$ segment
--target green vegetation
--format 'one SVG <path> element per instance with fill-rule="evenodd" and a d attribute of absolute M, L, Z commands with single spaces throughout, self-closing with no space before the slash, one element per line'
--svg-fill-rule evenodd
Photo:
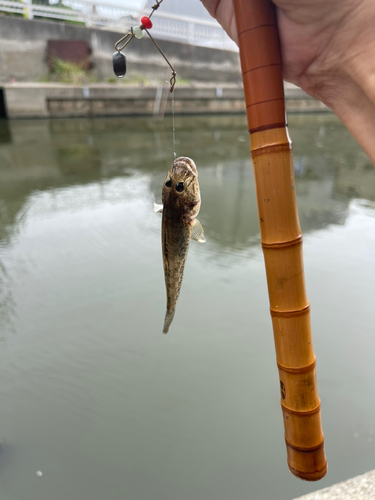
<path fill-rule="evenodd" d="M 98 80 L 90 74 L 90 72 L 84 69 L 81 64 L 71 63 L 73 62 L 64 61 L 58 58 L 54 58 L 51 71 L 47 76 L 41 78 L 40 81 L 47 82 L 71 83 L 74 84 L 84 84 L 93 83 Z"/>
<path fill-rule="evenodd" d="M 24 5 L 24 8 L 18 12 L 11 12 L 1 11 L 0 14 L 2 16 L 21 17 L 26 17 L 26 13 L 27 5 L 21 0 L 13 0 L 14 2 L 19 3 Z"/>
<path fill-rule="evenodd" d="M 72 11 L 74 11 L 74 8 L 63 3 L 63 0 L 59 0 L 55 3 L 51 3 L 50 0 L 32 0 L 32 5 L 39 5 L 55 7 Z M 70 20 L 59 19 L 61 18 L 46 17 L 39 15 L 34 14 L 34 18 L 41 20 L 45 20 L 59 22 L 81 26 L 85 26 L 85 22 Z M 0 16 L 4 16 L 23 17 L 27 18 L 28 16 L 27 12 L 28 6 L 23 0 L 12 0 L 16 2 L 24 5 L 22 12 L 0 12 Z"/>
<path fill-rule="evenodd" d="M 139 74 L 134 73 L 127 77 L 120 79 L 114 76 L 111 76 L 105 79 L 100 79 L 90 70 L 85 70 L 81 64 L 64 61 L 58 58 L 54 58 L 53 61 L 52 68 L 48 74 L 39 78 L 38 81 L 42 83 L 52 82 L 81 85 L 86 85 L 92 83 L 107 83 L 116 85 L 137 86 L 143 87 L 152 86 L 163 86 L 168 87 L 166 80 L 160 79 L 150 79 Z M 177 82 L 178 86 L 183 86 L 190 85 L 191 81 L 189 79 L 177 78 Z"/>

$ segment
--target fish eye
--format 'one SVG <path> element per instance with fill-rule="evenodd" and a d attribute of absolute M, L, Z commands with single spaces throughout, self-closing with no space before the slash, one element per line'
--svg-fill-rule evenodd
<path fill-rule="evenodd" d="M 184 182 L 180 182 L 176 184 L 176 191 L 178 192 L 182 192 L 184 189 Z"/>
<path fill-rule="evenodd" d="M 168 178 L 166 182 L 165 181 L 165 186 L 169 188 L 172 186 L 172 182 L 171 178 Z"/>

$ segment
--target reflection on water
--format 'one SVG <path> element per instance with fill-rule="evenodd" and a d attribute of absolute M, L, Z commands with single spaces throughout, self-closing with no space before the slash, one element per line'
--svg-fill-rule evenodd
<path fill-rule="evenodd" d="M 185 117 L 176 119 L 177 155 L 191 156 L 197 164 L 202 198 L 201 219 L 207 240 L 206 246 L 192 244 L 172 334 L 166 341 L 160 334 L 165 304 L 160 242 L 160 219 L 152 212 L 152 201 L 160 202 L 162 182 L 173 158 L 170 120 L 161 125 L 145 118 L 0 122 L 0 378 L 0 437 L 4 437 L 13 460 L 0 459 L 0 498 L 96 500 L 108 499 L 241 499 L 245 497 L 290 499 L 317 488 L 297 481 L 287 472 L 263 263 L 259 242 L 259 229 L 245 117 Z M 290 130 L 294 146 L 296 184 L 301 224 L 305 237 L 306 276 L 313 317 L 330 473 L 320 487 L 374 468 L 374 403 L 366 397 L 373 386 L 373 330 L 375 195 L 375 169 L 346 130 L 333 116 L 291 116 Z M 42 479 L 34 474 L 42 469 Z"/>
<path fill-rule="evenodd" d="M 114 177 L 141 173 L 149 178 L 150 188 L 156 199 L 160 199 L 161 183 L 166 169 L 171 162 L 171 140 L 168 122 L 162 127 L 144 119 L 106 119 L 100 120 L 73 120 L 0 122 L 1 148 L 0 152 L 1 178 L 0 190 L 1 210 L 0 238 L 7 241 L 7 231 L 15 232 L 32 193 L 70 186 L 98 183 L 105 189 L 104 182 Z M 219 245 L 230 248 L 246 248 L 250 242 L 256 241 L 258 226 L 252 173 L 250 166 L 248 140 L 244 132 L 245 122 L 244 117 L 212 118 L 184 118 L 176 121 L 179 153 L 194 157 L 198 165 L 201 182 L 205 182 L 205 195 L 202 207 L 204 216 L 210 220 L 211 236 Z M 342 125 L 331 116 L 311 117 L 292 117 L 290 126 L 294 144 L 294 157 L 301 226 L 305 233 L 328 225 L 344 223 L 350 199 L 356 198 L 375 199 L 375 181 L 372 165 Z"/>

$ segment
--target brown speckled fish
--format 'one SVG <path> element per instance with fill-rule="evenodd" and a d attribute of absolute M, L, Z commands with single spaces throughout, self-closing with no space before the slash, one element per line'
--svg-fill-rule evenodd
<path fill-rule="evenodd" d="M 177 302 L 180 292 L 190 239 L 203 243 L 205 240 L 202 226 L 196 218 L 200 208 L 200 195 L 197 169 L 194 161 L 187 157 L 180 157 L 175 159 L 168 173 L 162 189 L 162 199 L 163 205 L 154 205 L 154 211 L 162 214 L 162 249 L 167 298 L 167 308 L 164 325 L 163 333 L 167 333 L 174 316 Z"/>

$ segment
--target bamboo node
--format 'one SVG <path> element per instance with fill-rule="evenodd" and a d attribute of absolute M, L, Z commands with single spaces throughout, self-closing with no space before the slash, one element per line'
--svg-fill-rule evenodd
<path fill-rule="evenodd" d="M 260 66 L 258 66 L 254 68 L 244 71 L 242 74 L 243 75 L 250 73 L 254 71 L 268 67 L 277 66 L 282 66 L 281 63 L 271 63 L 273 64 L 268 64 Z M 270 101 L 262 101 L 265 102 L 272 102 Z"/>
<path fill-rule="evenodd" d="M 272 24 L 266 24 L 255 26 L 252 27 L 244 30 L 239 33 L 238 36 L 239 37 L 243 34 L 249 31 L 251 31 L 255 29 L 267 27 L 271 27 L 276 28 L 276 26 L 273 22 Z"/>
<path fill-rule="evenodd" d="M 252 134 L 254 134 L 260 132 L 282 128 L 285 128 L 285 120 L 284 122 L 278 123 L 269 124 L 257 127 L 251 128 L 249 129 L 249 133 Z"/>
<path fill-rule="evenodd" d="M 253 158 L 259 156 L 263 154 L 277 153 L 282 152 L 288 152 L 292 149 L 289 143 L 285 143 L 281 145 L 280 144 L 276 144 L 271 146 L 267 146 L 259 147 L 256 149 L 252 149 L 251 152 Z"/>
<path fill-rule="evenodd" d="M 301 309 L 291 310 L 284 310 L 286 311 L 276 310 L 271 308 L 270 310 L 272 318 L 273 317 L 281 317 L 285 318 L 296 317 L 301 316 L 310 312 L 310 304 L 308 303 L 305 307 Z"/>
<path fill-rule="evenodd" d="M 247 109 L 253 106 L 260 105 L 258 104 L 262 104 L 279 101 L 284 101 L 284 97 L 280 98 L 266 100 L 255 102 L 253 102 L 247 105 L 246 107 Z"/>
<path fill-rule="evenodd" d="M 277 362 L 277 365 L 279 369 L 289 373 L 296 374 L 301 374 L 306 373 L 313 370 L 315 368 L 316 364 L 316 357 L 313 362 L 310 364 L 306 366 L 300 367 L 287 367 Z"/>
<path fill-rule="evenodd" d="M 321 469 L 317 471 L 309 472 L 307 472 L 299 471 L 295 469 L 288 464 L 289 469 L 292 474 L 296 477 L 302 480 L 309 481 L 316 481 L 322 479 L 326 474 L 328 469 L 327 465 L 327 461 L 325 459 L 325 466 Z M 323 453 L 324 455 L 324 451 L 323 449 Z"/>
<path fill-rule="evenodd" d="M 293 246 L 302 243 L 303 237 L 301 233 L 298 237 L 292 240 L 285 241 L 281 241 L 270 243 L 268 243 L 262 242 L 262 248 L 265 249 L 280 249 Z"/>
<path fill-rule="evenodd" d="M 308 410 L 295 410 L 290 408 L 286 406 L 281 402 L 281 405 L 283 413 L 285 413 L 299 416 L 300 417 L 308 417 L 313 415 L 317 413 L 321 410 L 321 404 L 320 399 L 318 404 L 315 408 Z"/>
<path fill-rule="evenodd" d="M 319 444 L 312 447 L 300 447 L 293 445 L 286 439 L 285 438 L 286 445 L 293 449 L 298 451 L 307 453 L 319 450 L 320 449 L 324 446 L 324 435 L 322 440 Z"/>

